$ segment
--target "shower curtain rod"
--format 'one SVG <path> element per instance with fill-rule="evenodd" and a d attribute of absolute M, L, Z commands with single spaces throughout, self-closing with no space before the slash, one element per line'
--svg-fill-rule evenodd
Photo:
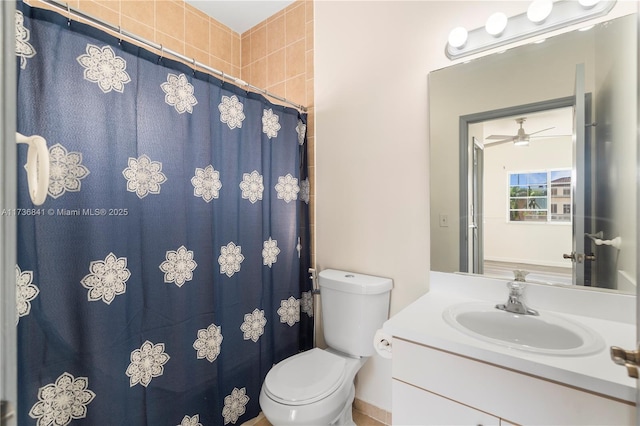
<path fill-rule="evenodd" d="M 200 68 L 220 77 L 224 80 L 229 80 L 241 87 L 245 87 L 269 97 L 273 98 L 292 106 L 302 112 L 307 113 L 307 107 L 295 103 L 285 98 L 253 85 L 239 78 L 235 77 L 196 61 L 195 58 L 189 58 L 179 53 L 143 38 L 114 25 L 88 14 L 65 3 L 55 0 L 39 0 L 42 2 L 48 4 L 68 13 L 70 15 L 72 14 L 93 24 L 111 31 L 162 52 L 162 54 L 169 54 L 191 65 L 195 68 Z"/>

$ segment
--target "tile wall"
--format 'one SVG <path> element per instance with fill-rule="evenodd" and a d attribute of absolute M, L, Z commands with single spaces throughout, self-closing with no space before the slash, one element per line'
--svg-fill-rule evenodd
<path fill-rule="evenodd" d="M 309 116 L 308 135 L 311 193 L 311 218 L 312 242 L 315 234 L 315 188 L 313 66 L 313 0 L 298 0 L 283 10 L 250 29 L 243 34 L 239 34 L 181 0 L 64 0 L 71 6 L 109 23 L 223 72 L 242 79 L 252 84 L 307 107 Z M 51 8 L 38 0 L 27 0 L 28 4 L 37 7 Z M 315 264 L 315 251 L 312 247 L 312 264 Z"/>

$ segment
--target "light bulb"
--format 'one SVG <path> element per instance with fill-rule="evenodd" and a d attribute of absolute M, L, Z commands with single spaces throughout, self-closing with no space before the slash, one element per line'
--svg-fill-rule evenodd
<path fill-rule="evenodd" d="M 534 0 L 529 6 L 527 12 L 527 16 L 530 21 L 534 23 L 538 24 L 544 21 L 550 14 L 553 8 L 553 4 L 552 0 Z"/>
<path fill-rule="evenodd" d="M 596 26 L 594 25 L 588 25 L 590 26 L 583 27 L 578 29 L 578 32 L 579 31 L 583 32 L 588 31 L 594 28 Z"/>
<path fill-rule="evenodd" d="M 451 47 L 456 48 L 460 48 L 464 46 L 468 38 L 468 34 L 467 30 L 463 27 L 455 27 L 450 33 L 448 38 L 448 42 Z"/>
<path fill-rule="evenodd" d="M 503 32 L 506 27 L 508 19 L 504 13 L 500 12 L 496 12 L 489 17 L 486 22 L 485 27 L 486 31 L 491 35 L 495 36 L 499 36 Z"/>
<path fill-rule="evenodd" d="M 594 6 L 599 3 L 600 0 L 578 0 L 579 4 L 583 7 L 589 9 L 587 8 L 591 8 Z"/>

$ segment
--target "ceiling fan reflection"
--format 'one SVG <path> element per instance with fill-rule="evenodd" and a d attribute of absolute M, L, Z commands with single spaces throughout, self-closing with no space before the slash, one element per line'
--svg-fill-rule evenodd
<path fill-rule="evenodd" d="M 528 146 L 532 139 L 564 136 L 566 135 L 539 135 L 537 134 L 556 128 L 554 127 L 550 127 L 527 134 L 522 125 L 527 118 L 523 117 L 515 120 L 520 126 L 516 135 L 491 135 L 487 137 L 485 146 L 493 146 L 511 142 L 516 146 Z"/>

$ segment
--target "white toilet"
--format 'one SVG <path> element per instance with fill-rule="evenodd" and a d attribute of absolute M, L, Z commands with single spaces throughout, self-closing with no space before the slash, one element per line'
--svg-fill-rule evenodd
<path fill-rule="evenodd" d="M 354 378 L 368 357 L 374 354 L 373 339 L 375 332 L 388 317 L 390 293 L 392 286 L 392 279 L 327 269 L 319 273 L 322 315 L 325 340 L 329 347 L 325 350 L 316 348 L 290 357 L 277 364 L 268 372 L 262 387 L 259 401 L 263 413 L 270 423 L 276 426 L 293 425 L 354 425 L 351 414 L 351 408 L 355 393 Z"/>

